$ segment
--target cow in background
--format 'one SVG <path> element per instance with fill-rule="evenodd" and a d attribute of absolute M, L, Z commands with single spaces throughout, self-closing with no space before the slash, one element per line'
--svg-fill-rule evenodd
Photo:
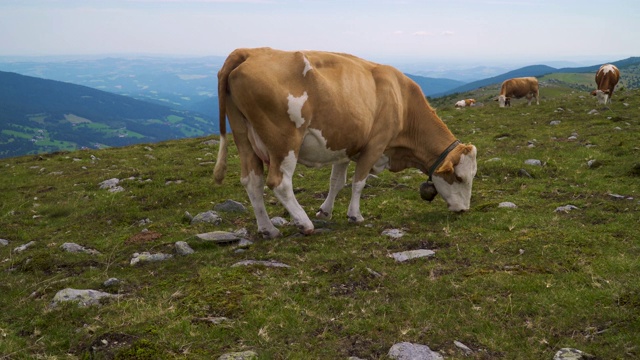
<path fill-rule="evenodd" d="M 455 107 L 470 107 L 475 105 L 476 101 L 475 99 L 464 99 L 455 103 Z"/>
<path fill-rule="evenodd" d="M 604 104 L 611 103 L 611 98 L 613 94 L 615 86 L 618 82 L 620 77 L 620 73 L 618 68 L 611 64 L 603 64 L 599 69 L 596 74 L 595 79 L 597 86 L 597 90 L 593 90 L 591 94 L 597 98 L 599 104 Z"/>
<path fill-rule="evenodd" d="M 528 99 L 528 105 L 531 105 L 531 102 L 534 97 L 536 98 L 536 104 L 539 105 L 539 87 L 538 80 L 534 77 L 523 77 L 519 78 L 514 78 L 506 80 L 502 83 L 500 94 L 496 100 L 499 104 L 500 107 L 511 106 L 510 100 L 513 98 L 519 99 L 525 97 Z"/>

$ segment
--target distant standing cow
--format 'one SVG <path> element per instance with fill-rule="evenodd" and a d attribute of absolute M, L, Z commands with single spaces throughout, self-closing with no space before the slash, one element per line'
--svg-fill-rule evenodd
<path fill-rule="evenodd" d="M 534 77 L 522 77 L 520 78 L 514 78 L 506 80 L 502 83 L 500 94 L 496 100 L 499 104 L 500 107 L 511 106 L 510 101 L 512 97 L 517 99 L 525 97 L 528 99 L 528 105 L 530 105 L 534 96 L 536 99 L 536 104 L 539 105 L 539 89 L 538 80 Z"/>
<path fill-rule="evenodd" d="M 599 104 L 604 104 L 611 103 L 611 98 L 613 94 L 615 86 L 618 82 L 620 77 L 620 73 L 617 67 L 611 64 L 603 64 L 599 69 L 596 74 L 595 80 L 597 85 L 597 90 L 593 90 L 591 94 L 597 98 Z"/>

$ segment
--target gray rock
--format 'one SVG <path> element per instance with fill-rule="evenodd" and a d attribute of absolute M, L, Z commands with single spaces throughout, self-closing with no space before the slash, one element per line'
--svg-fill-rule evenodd
<path fill-rule="evenodd" d="M 214 206 L 214 210 L 221 212 L 247 212 L 247 210 L 245 206 L 238 202 L 231 200 L 227 200 L 222 203 L 218 204 Z"/>
<path fill-rule="evenodd" d="M 430 257 L 435 256 L 435 252 L 431 250 L 423 249 L 416 250 L 412 250 L 401 252 L 393 253 L 388 256 L 394 258 L 398 262 L 404 262 L 412 259 L 426 257 Z"/>
<path fill-rule="evenodd" d="M 237 245 L 237 247 L 241 248 L 245 248 L 250 246 L 253 245 L 253 242 L 247 239 L 242 238 Z"/>
<path fill-rule="evenodd" d="M 622 196 L 624 195 L 615 194 L 611 193 L 610 195 L 609 193 L 610 198 L 614 199 L 615 200 L 625 200 L 623 199 L 633 200 L 633 198 L 632 197 Z"/>
<path fill-rule="evenodd" d="M 527 165 L 538 166 L 542 166 L 542 162 L 540 160 L 536 159 L 528 159 L 523 162 Z"/>
<path fill-rule="evenodd" d="M 119 184 L 120 180 L 116 178 L 112 178 L 99 183 L 100 189 L 110 189 L 114 188 Z"/>
<path fill-rule="evenodd" d="M 559 120 L 554 120 L 550 122 L 549 125 L 551 125 L 555 126 L 560 124 L 562 122 Z"/>
<path fill-rule="evenodd" d="M 579 208 L 573 205 L 568 204 L 568 205 L 558 207 L 553 211 L 558 212 L 562 212 L 567 213 L 570 211 L 575 210 L 579 210 Z"/>
<path fill-rule="evenodd" d="M 202 240 L 209 241 L 217 243 L 227 243 L 236 242 L 241 239 L 237 234 L 229 232 L 221 231 L 215 231 L 211 232 L 198 234 L 195 236 Z"/>
<path fill-rule="evenodd" d="M 139 263 L 162 261 L 170 259 L 174 256 L 170 254 L 165 254 L 161 253 L 151 254 L 148 252 L 141 253 L 134 253 L 129 265 L 135 265 Z"/>
<path fill-rule="evenodd" d="M 528 173 L 525 169 L 520 169 L 518 172 L 518 176 L 523 177 L 533 178 L 533 176 Z"/>
<path fill-rule="evenodd" d="M 439 353 L 432 351 L 429 347 L 425 345 L 415 344 L 407 342 L 401 342 L 393 345 L 388 352 L 388 356 L 393 359 L 398 360 L 445 360 Z"/>
<path fill-rule="evenodd" d="M 517 205 L 511 202 L 502 202 L 497 206 L 500 208 L 517 208 Z"/>
<path fill-rule="evenodd" d="M 600 113 L 595 109 L 593 109 L 587 113 L 590 115 L 596 115 Z"/>
<path fill-rule="evenodd" d="M 112 188 L 109 188 L 108 191 L 114 193 L 125 191 L 123 190 L 125 189 L 121 186 L 116 186 Z"/>
<path fill-rule="evenodd" d="M 64 243 L 59 247 L 63 250 L 69 252 L 76 253 L 80 252 L 89 254 L 94 255 L 98 255 L 101 253 L 98 251 L 93 249 L 89 249 L 75 243 Z"/>
<path fill-rule="evenodd" d="M 398 229 L 386 229 L 380 234 L 396 239 L 401 238 L 403 235 L 404 237 L 404 232 L 402 230 Z"/>
<path fill-rule="evenodd" d="M 250 260 L 245 260 L 233 264 L 231 267 L 259 265 L 267 267 L 289 268 L 290 268 L 290 266 L 283 263 L 278 262 L 269 260 L 270 261 Z"/>
<path fill-rule="evenodd" d="M 214 211 L 209 210 L 209 211 L 197 214 L 196 216 L 191 219 L 191 224 L 206 223 L 208 223 L 216 225 L 220 224 L 222 222 L 222 218 Z"/>
<path fill-rule="evenodd" d="M 192 320 L 199 322 L 204 322 L 216 325 L 219 325 L 225 322 L 229 321 L 229 319 L 225 317 L 203 317 L 201 318 L 195 318 Z"/>
<path fill-rule="evenodd" d="M 192 254 L 195 252 L 194 251 L 187 243 L 183 241 L 179 241 L 175 243 L 176 254 L 180 255 L 184 255 L 183 256 Z"/>
<path fill-rule="evenodd" d="M 104 298 L 113 298 L 118 296 L 104 292 L 93 290 L 83 290 L 67 288 L 57 292 L 52 301 L 51 306 L 55 306 L 60 303 L 69 301 L 73 302 L 77 302 L 79 306 L 85 306 L 96 305 L 100 304 L 100 300 Z"/>
<path fill-rule="evenodd" d="M 242 351 L 244 352 L 239 352 L 227 353 L 222 355 L 217 359 L 220 360 L 258 360 L 258 355 L 256 352 L 252 351 Z"/>
<path fill-rule="evenodd" d="M 5 239 L 0 239 L 0 246 L 7 246 L 9 243 L 9 241 Z"/>
<path fill-rule="evenodd" d="M 501 158 L 497 157 L 492 158 L 485 161 L 487 162 L 497 162 L 501 161 Z"/>
<path fill-rule="evenodd" d="M 214 139 L 210 140 L 209 140 L 202 142 L 202 144 L 210 146 L 218 145 L 219 143 L 219 141 L 217 140 L 212 140 Z"/>
<path fill-rule="evenodd" d="M 454 341 L 454 345 L 458 348 L 462 350 L 465 354 L 465 355 L 469 355 L 474 352 L 469 347 L 462 343 L 458 341 Z"/>
<path fill-rule="evenodd" d="M 17 252 L 17 253 L 25 251 L 27 249 L 32 246 L 36 244 L 36 242 L 35 241 L 31 241 L 27 243 L 13 249 L 13 252 Z"/>
<path fill-rule="evenodd" d="M 591 168 L 597 168 L 601 166 L 601 164 L 598 160 L 592 159 L 587 162 L 588 167 Z"/>
<path fill-rule="evenodd" d="M 577 349 L 569 348 L 562 348 L 555 354 L 553 360 L 580 360 L 595 359 L 594 356 L 583 352 Z"/>
<path fill-rule="evenodd" d="M 119 279 L 115 278 L 110 278 L 103 282 L 103 286 L 108 287 L 119 285 L 121 281 Z"/>
<path fill-rule="evenodd" d="M 287 225 L 289 222 L 285 219 L 281 217 L 275 217 L 271 219 L 271 222 L 274 226 L 279 227 Z"/>

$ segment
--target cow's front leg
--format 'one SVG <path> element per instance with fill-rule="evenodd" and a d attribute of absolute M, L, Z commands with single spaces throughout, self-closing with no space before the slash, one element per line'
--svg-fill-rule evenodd
<path fill-rule="evenodd" d="M 258 227 L 258 232 L 262 234 L 266 238 L 274 238 L 279 236 L 280 232 L 271 222 L 265 207 L 263 194 L 264 188 L 264 178 L 261 171 L 258 175 L 252 168 L 248 176 L 242 178 L 241 181 L 246 190 L 255 214 Z"/>
<path fill-rule="evenodd" d="M 267 185 L 272 188 L 276 196 L 289 213 L 295 225 L 299 228 L 301 232 L 307 235 L 313 233 L 314 227 L 311 221 L 304 210 L 297 201 L 293 192 L 292 179 L 295 168 L 297 163 L 297 159 L 292 149 L 278 166 L 277 161 L 272 161 L 269 171 Z"/>
<path fill-rule="evenodd" d="M 332 166 L 332 170 L 330 180 L 330 185 L 329 192 L 325 200 L 316 214 L 317 218 L 331 219 L 335 200 L 337 195 L 341 189 L 345 186 L 346 180 L 347 170 L 349 163 L 347 160 L 347 162 L 335 164 Z"/>

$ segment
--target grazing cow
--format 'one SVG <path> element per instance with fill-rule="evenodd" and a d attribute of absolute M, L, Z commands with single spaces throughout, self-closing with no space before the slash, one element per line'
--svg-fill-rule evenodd
<path fill-rule="evenodd" d="M 514 98 L 518 99 L 524 97 L 528 98 L 528 105 L 531 105 L 532 98 L 536 97 L 536 104 L 539 105 L 539 91 L 538 80 L 534 77 L 524 77 L 520 78 L 514 78 L 506 80 L 502 83 L 500 94 L 496 100 L 499 104 L 500 107 L 511 106 L 510 99 Z"/>
<path fill-rule="evenodd" d="M 611 98 L 613 94 L 615 86 L 618 82 L 620 77 L 620 73 L 617 67 L 611 64 L 605 64 L 600 67 L 596 74 L 595 79 L 597 86 L 597 90 L 592 91 L 592 95 L 596 96 L 599 104 L 604 104 L 611 103 Z"/>
<path fill-rule="evenodd" d="M 455 107 L 467 107 L 474 106 L 476 102 L 476 100 L 474 99 L 466 99 L 456 102 Z"/>
<path fill-rule="evenodd" d="M 313 167 L 332 164 L 329 193 L 315 216 L 322 218 L 331 218 L 336 196 L 346 183 L 347 168 L 350 161 L 356 162 L 352 185 L 352 195 L 347 213 L 349 221 L 361 223 L 360 198 L 368 175 L 387 169 L 395 172 L 411 167 L 420 169 L 432 179 L 430 187 L 440 193 L 451 211 L 461 212 L 469 209 L 473 178 L 476 172 L 476 146 L 460 143 L 431 108 L 418 85 L 393 67 L 373 63 L 347 54 L 313 51 L 286 52 L 268 48 L 236 49 L 228 57 L 218 74 L 221 140 L 214 175 L 217 184 L 222 182 L 226 169 L 227 145 L 225 123 L 225 114 L 229 121 L 240 158 L 241 182 L 246 190 L 255 214 L 259 232 L 265 237 L 277 237 L 279 232 L 270 221 L 263 201 L 264 179 L 264 164 L 269 168 L 266 183 L 291 216 L 294 224 L 305 234 L 313 234 L 314 226 L 294 195 L 292 184 L 294 170 L 298 163 Z"/>

